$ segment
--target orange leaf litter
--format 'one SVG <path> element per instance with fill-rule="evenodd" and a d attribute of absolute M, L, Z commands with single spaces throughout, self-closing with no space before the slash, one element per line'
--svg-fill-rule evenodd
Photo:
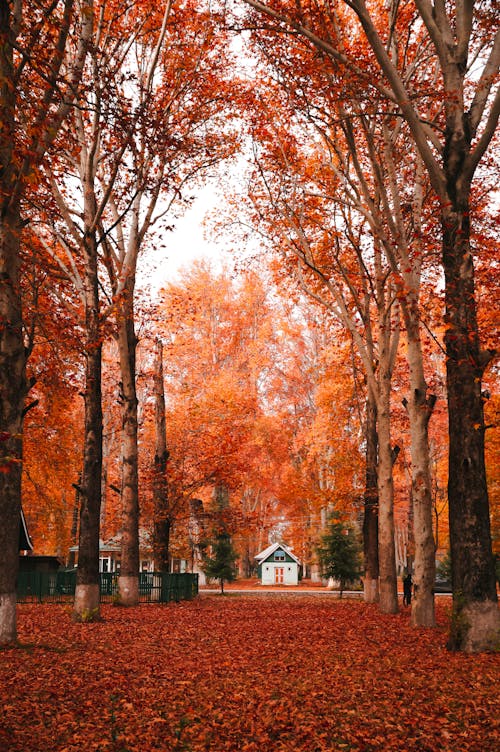
<path fill-rule="evenodd" d="M 395 616 L 382 616 L 375 607 L 358 601 L 341 601 L 328 597 L 301 596 L 204 595 L 194 601 L 162 606 L 146 605 L 130 609 L 103 607 L 104 622 L 84 625 L 72 624 L 67 605 L 19 605 L 19 646 L 0 650 L 0 752 L 142 752 L 179 750 L 253 752 L 348 750 L 355 752 L 496 752 L 500 751 L 499 704 L 500 655 L 487 654 L 472 656 L 450 653 L 445 649 L 448 602 L 438 604 L 439 628 L 430 631 L 410 628 L 408 611 Z"/>

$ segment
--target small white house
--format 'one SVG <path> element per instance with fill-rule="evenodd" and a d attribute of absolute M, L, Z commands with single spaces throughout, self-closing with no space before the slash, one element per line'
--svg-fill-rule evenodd
<path fill-rule="evenodd" d="M 262 585 L 298 585 L 299 577 L 300 561 L 287 546 L 281 543 L 274 543 L 255 556 L 258 569 L 258 574 Z"/>

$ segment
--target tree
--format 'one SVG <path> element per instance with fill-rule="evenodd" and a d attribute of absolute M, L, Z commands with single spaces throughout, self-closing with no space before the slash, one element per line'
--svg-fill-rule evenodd
<path fill-rule="evenodd" d="M 436 200 L 435 220 L 441 231 L 441 254 L 445 280 L 447 383 L 449 426 L 449 513 L 455 612 L 466 628 L 455 634 L 450 646 L 472 652 L 490 648 L 497 641 L 500 620 L 496 593 L 484 451 L 485 424 L 481 382 L 486 368 L 496 353 L 490 348 L 482 348 L 479 337 L 471 228 L 479 232 L 471 201 L 474 177 L 480 175 L 480 166 L 494 137 L 500 114 L 500 88 L 497 83 L 500 60 L 500 36 L 493 6 L 487 3 L 450 3 L 415 0 L 415 6 L 390 1 L 383 8 L 380 3 L 351 0 L 336 5 L 335 12 L 306 4 L 264 4 L 254 0 L 245 0 L 250 6 L 276 22 L 276 32 L 291 31 L 311 47 L 334 73 L 355 80 L 367 100 L 377 101 L 379 113 L 388 107 L 405 126 L 424 165 Z M 416 58 L 424 45 L 434 65 L 422 81 Z M 434 105 L 431 119 L 421 115 L 430 97 Z M 397 35 L 406 40 L 403 54 L 397 54 Z"/>
<path fill-rule="evenodd" d="M 45 170 L 58 216 L 51 212 L 44 220 L 66 251 L 66 259 L 58 257 L 62 271 L 69 269 L 78 288 L 75 269 L 83 264 L 86 321 L 96 327 L 89 314 L 95 311 L 102 329 L 90 332 L 86 355 L 87 362 L 100 360 L 104 323 L 114 318 L 113 333 L 117 341 L 120 367 L 120 403 L 122 407 L 122 456 L 121 499 L 122 503 L 121 566 L 118 582 L 121 604 L 132 605 L 138 603 L 139 547 L 138 408 L 136 377 L 136 274 L 147 236 L 156 227 L 165 227 L 166 215 L 190 202 L 183 192 L 201 179 L 212 166 L 233 153 L 237 138 L 227 123 L 233 104 L 227 49 L 218 15 L 192 2 L 185 6 L 168 3 L 152 10 L 148 4 L 135 0 L 126 11 L 112 3 L 100 3 L 93 44 L 85 74 L 86 92 L 69 128 L 59 140 L 53 162 Z M 92 535 L 86 537 L 93 550 L 88 560 L 97 561 L 99 497 L 97 488 L 84 483 L 87 473 L 83 471 L 82 498 L 88 501 L 92 513 L 81 520 L 92 520 Z M 97 390 L 100 374 L 96 368 L 89 385 L 94 385 L 94 427 L 99 419 Z M 89 587 L 97 575 L 96 566 L 84 577 Z M 83 608 L 80 597 L 75 598 L 75 614 Z M 92 477 L 100 477 L 96 459 Z M 88 557 L 81 546 L 82 567 Z M 75 165 L 80 185 L 75 186 Z M 100 438 L 97 426 L 91 435 Z M 79 528 L 85 533 L 86 522 Z"/>
<path fill-rule="evenodd" d="M 318 555 L 323 576 L 327 578 L 332 578 L 339 581 L 341 599 L 346 583 L 357 581 L 361 574 L 360 549 L 354 529 L 349 525 L 333 517 L 327 524 L 327 530 L 322 537 L 318 550 Z"/>
<path fill-rule="evenodd" d="M 207 578 L 220 580 L 221 594 L 224 594 L 224 582 L 231 582 L 235 580 L 236 576 L 236 568 L 235 563 L 237 558 L 237 554 L 233 548 L 230 534 L 222 528 L 217 531 L 214 539 L 210 542 L 211 548 L 211 554 L 205 554 L 203 558 L 203 569 Z"/>
<path fill-rule="evenodd" d="M 363 580 L 364 590 L 364 598 L 366 602 L 377 602 L 379 597 L 378 523 L 378 498 L 377 475 L 377 457 L 378 439 L 376 413 L 376 402 L 369 393 L 366 401 L 365 418 L 366 424 L 365 437 L 366 441 L 365 464 L 365 480 L 363 530 L 364 574 Z"/>
<path fill-rule="evenodd" d="M 406 331 L 405 353 L 408 364 L 408 384 L 405 404 L 410 418 L 411 440 L 412 515 L 415 531 L 415 571 L 419 595 L 413 600 L 412 621 L 417 626 L 434 626 L 434 550 L 428 428 L 436 397 L 428 391 L 429 361 L 425 359 L 422 320 L 426 302 L 421 293 L 435 276 L 433 265 L 436 244 L 435 233 L 424 232 L 432 206 L 421 160 L 391 106 L 375 117 L 373 102 L 340 71 L 326 67 L 320 56 L 313 57 L 300 39 L 288 34 L 278 47 L 265 31 L 260 31 L 253 49 L 260 50 L 263 63 L 276 80 L 279 94 L 266 95 L 268 121 L 256 129 L 258 142 L 273 131 L 283 163 L 288 159 L 286 185 L 293 181 L 300 161 L 306 162 L 296 179 L 304 196 L 284 214 L 285 231 L 293 242 L 297 217 L 310 216 L 309 224 L 302 220 L 300 230 L 310 237 L 317 226 L 336 214 L 334 229 L 330 231 L 330 257 L 339 241 L 334 235 L 357 237 L 363 245 L 373 241 L 387 260 L 387 270 Z M 306 264 L 317 266 L 329 280 L 336 271 L 329 258 L 321 264 L 317 241 Z M 423 47 L 418 68 L 427 71 L 428 64 Z M 306 146 L 293 152 L 293 138 Z M 361 284 L 351 271 L 353 290 Z M 354 217 L 364 217 L 363 223 L 355 229 Z M 392 48 L 398 49 L 399 38 L 394 34 Z M 273 182 L 266 173 L 265 180 L 269 187 Z M 381 460 L 383 464 L 385 451 L 382 444 Z M 366 589 L 373 580 L 365 578 Z M 380 422 L 385 421 L 385 414 L 380 412 Z"/>
<path fill-rule="evenodd" d="M 399 343 L 400 317 L 396 285 L 384 255 L 382 242 L 378 233 L 367 234 L 365 212 L 352 207 L 348 202 L 349 186 L 334 173 L 329 181 L 328 156 L 311 148 L 301 146 L 302 139 L 296 131 L 289 133 L 286 127 L 280 128 L 276 118 L 267 128 L 255 129 L 255 142 L 263 148 L 255 150 L 257 166 L 250 191 L 254 212 L 253 220 L 259 227 L 261 234 L 266 229 L 268 243 L 282 254 L 284 268 L 306 294 L 321 305 L 340 322 L 351 335 L 364 368 L 368 385 L 377 409 L 378 431 L 378 491 L 380 606 L 384 612 L 396 612 L 398 608 L 394 537 L 393 501 L 394 495 L 392 474 L 395 457 L 391 443 L 391 383 Z M 341 197 L 337 200 L 330 198 L 338 192 Z M 338 155 L 334 155 L 331 162 L 338 162 Z"/>
<path fill-rule="evenodd" d="M 0 520 L 0 547 L 3 553 L 0 569 L 0 643 L 13 641 L 16 636 L 15 586 L 18 566 L 18 538 L 20 511 L 23 423 L 26 397 L 32 385 L 26 375 L 27 350 L 24 336 L 20 274 L 20 251 L 26 216 L 24 202 L 27 192 L 36 180 L 36 172 L 71 109 L 83 69 L 92 28 L 93 14 L 92 0 L 39 3 L 14 4 L 5 0 L 0 0 L 0 9 L 0 363 Z"/>
<path fill-rule="evenodd" d="M 163 346 L 159 336 L 155 343 L 155 355 L 153 381 L 155 408 L 155 447 L 152 486 L 153 500 L 153 551 L 155 571 L 169 571 L 169 549 L 170 531 L 172 522 L 169 507 L 169 492 L 167 474 L 167 466 L 169 455 L 166 437 L 165 400 L 163 366 Z"/>

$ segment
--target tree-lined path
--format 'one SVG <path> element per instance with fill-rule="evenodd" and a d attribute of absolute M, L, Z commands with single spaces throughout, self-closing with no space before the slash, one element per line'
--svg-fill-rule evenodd
<path fill-rule="evenodd" d="M 120 606 L 137 606 L 141 573 L 189 571 L 223 581 L 255 575 L 256 554 L 275 540 L 293 549 L 306 578 L 334 577 L 347 587 L 359 577 L 356 551 L 362 539 L 364 600 L 399 622 L 398 577 L 412 574 L 411 626 L 435 629 L 435 574 L 446 560 L 454 596 L 447 648 L 470 654 L 497 650 L 500 626 L 497 591 L 500 558 L 498 349 L 494 316 L 498 292 L 498 151 L 500 36 L 493 4 L 474 0 L 335 0 L 325 3 L 282 0 L 168 0 L 164 2 L 100 0 L 0 0 L 0 645 L 16 644 L 18 569 L 77 567 L 73 620 L 87 623 L 100 620 L 100 571 L 117 575 Z M 175 254 L 170 235 L 201 191 L 218 184 L 221 199 L 205 224 L 210 241 L 223 238 L 228 263 L 218 268 L 200 260 L 168 281 L 161 259 Z M 20 557 L 20 519 L 24 515 L 34 543 L 33 558 Z M 327 547 L 325 534 L 333 519 L 337 528 Z M 289 570 L 276 566 L 276 582 Z"/>

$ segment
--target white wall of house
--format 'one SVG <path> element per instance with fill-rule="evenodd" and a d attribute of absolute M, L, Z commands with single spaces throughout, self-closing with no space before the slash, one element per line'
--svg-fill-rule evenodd
<path fill-rule="evenodd" d="M 277 585 L 281 584 L 286 585 L 298 585 L 298 564 L 295 562 L 281 562 L 265 561 L 262 565 L 262 577 L 261 581 L 263 585 Z"/>
<path fill-rule="evenodd" d="M 117 571 L 117 565 L 116 554 L 110 553 L 108 554 L 102 554 L 99 559 L 99 571 L 103 573 L 113 573 Z"/>

